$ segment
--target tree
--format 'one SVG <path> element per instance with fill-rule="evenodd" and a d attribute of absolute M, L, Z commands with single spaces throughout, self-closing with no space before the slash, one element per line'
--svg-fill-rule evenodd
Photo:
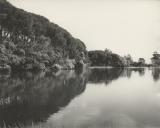
<path fill-rule="evenodd" d="M 89 58 L 91 62 L 91 65 L 94 66 L 110 66 L 117 67 L 121 67 L 125 66 L 122 60 L 122 57 L 117 54 L 111 52 L 110 50 L 109 53 L 107 49 L 107 53 L 106 55 L 106 51 L 97 50 L 95 51 L 89 51 L 88 54 Z"/>
<path fill-rule="evenodd" d="M 130 54 L 126 55 L 128 56 L 124 56 L 125 61 L 126 65 L 127 66 L 131 66 L 131 65 L 133 62 L 133 60 Z"/>
<path fill-rule="evenodd" d="M 2 27 L 3 22 L 7 15 L 6 14 L 0 14 L 0 45 L 2 42 L 2 37 L 3 25 Z M 1 13 L 1 9 L 0 12 Z"/>
<path fill-rule="evenodd" d="M 143 58 L 139 58 L 138 63 L 144 65 L 145 63 L 145 59 Z"/>
<path fill-rule="evenodd" d="M 62 28 L 56 24 L 50 22 L 49 20 L 42 16 L 27 12 L 21 9 L 19 9 L 13 6 L 9 3 L 4 0 L 0 0 L 0 14 L 4 16 L 4 14 L 6 14 L 4 19 L 1 15 L 0 17 L 0 39 L 2 43 L 2 32 L 3 34 L 3 44 L 2 49 L 0 46 L 0 55 L 6 55 L 6 57 L 11 58 L 7 61 L 10 61 L 9 64 L 19 65 L 23 65 L 21 67 L 26 66 L 24 65 L 29 64 L 33 66 L 35 63 L 38 64 L 42 64 L 42 65 L 47 63 L 51 66 L 61 60 L 71 59 L 75 60 L 79 59 L 84 60 L 87 55 L 87 52 L 86 47 L 84 43 L 78 39 L 74 38 L 68 31 Z M 3 19 L 3 23 L 2 21 L 1 19 Z"/>
<path fill-rule="evenodd" d="M 106 48 L 104 52 L 106 53 L 104 54 L 112 54 L 112 51 L 111 50 Z"/>
<path fill-rule="evenodd" d="M 153 56 L 156 60 L 157 59 L 160 57 L 160 55 L 156 50 L 153 54 Z"/>
<path fill-rule="evenodd" d="M 156 66 L 160 66 L 160 54 L 158 52 L 154 52 L 153 55 L 153 57 L 151 59 L 153 65 Z"/>
<path fill-rule="evenodd" d="M 0 24 L 0 45 L 2 42 L 2 26 Z"/>

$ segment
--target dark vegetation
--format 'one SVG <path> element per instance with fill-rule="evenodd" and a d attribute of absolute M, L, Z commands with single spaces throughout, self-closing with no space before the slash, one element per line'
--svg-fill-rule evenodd
<path fill-rule="evenodd" d="M 139 58 L 138 62 L 134 61 L 133 60 L 131 56 L 132 55 L 122 56 L 118 55 L 107 49 L 106 48 L 103 52 L 103 50 L 99 50 L 89 51 L 88 54 L 89 59 L 91 64 L 91 66 L 102 66 L 117 67 L 147 67 L 150 65 L 146 64 L 146 63 L 144 58 Z"/>
<path fill-rule="evenodd" d="M 119 78 L 122 74 L 124 70 L 121 68 L 117 68 L 103 69 L 104 68 L 100 69 L 95 69 L 97 68 L 93 69 L 90 71 L 89 79 L 88 77 L 90 83 L 105 83 L 107 85 L 113 81 Z"/>
<path fill-rule="evenodd" d="M 156 50 L 153 54 L 153 57 L 151 58 L 152 64 L 152 66 L 156 66 L 154 67 L 159 66 L 160 66 L 160 55 Z"/>
<path fill-rule="evenodd" d="M 130 55 L 123 57 L 122 57 L 117 54 L 111 52 L 111 51 L 107 49 L 103 51 L 101 50 L 89 51 L 88 54 L 89 58 L 91 62 L 91 66 L 108 66 L 117 67 L 121 67 L 132 66 L 130 65 L 134 62 L 133 61 Z"/>
<path fill-rule="evenodd" d="M 46 121 L 49 117 L 51 115 L 58 112 L 60 109 L 68 105 L 72 99 L 84 92 L 86 85 L 87 80 L 86 76 L 80 76 L 71 71 L 63 71 L 60 75 L 56 76 L 47 74 L 45 74 L 45 72 L 34 73 L 34 74 L 30 72 L 24 72 L 16 74 L 11 75 L 10 79 L 4 80 L 1 77 L 0 80 L 0 127 L 9 128 L 20 128 L 27 125 L 30 125 Z"/>
<path fill-rule="evenodd" d="M 87 54 L 86 47 L 83 42 L 78 39 L 74 38 L 70 33 L 56 24 L 52 23 L 47 19 L 41 16 L 33 14 L 17 8 L 13 6 L 5 0 L 0 0 L 0 64 L 4 66 L 5 65 L 9 65 L 15 69 L 16 67 L 24 69 L 43 69 L 47 67 L 52 67 L 55 63 L 62 67 L 66 66 L 66 68 L 70 68 L 70 65 L 73 65 L 77 62 L 82 61 L 86 62 Z"/>
<path fill-rule="evenodd" d="M 145 68 L 128 68 L 124 69 L 120 68 L 111 68 L 109 69 L 92 69 L 87 72 L 82 74 L 78 74 L 73 71 L 59 71 L 62 73 L 54 73 L 52 74 L 44 72 L 30 73 L 32 72 L 19 72 L 12 74 L 10 78 L 0 78 L 0 127 L 8 128 L 13 128 L 22 127 L 28 125 L 34 127 L 33 124 L 38 124 L 47 120 L 52 114 L 56 113 L 64 107 L 68 105 L 73 99 L 85 91 L 87 83 L 101 83 L 107 86 L 112 82 L 117 80 L 119 78 L 124 77 L 130 78 L 133 72 L 136 72 L 143 76 L 145 72 Z M 160 79 L 160 72 L 156 68 L 152 73 L 154 79 L 157 81 Z M 94 84 L 92 86 L 97 86 L 100 84 Z"/>
<path fill-rule="evenodd" d="M 57 25 L 49 21 L 49 20 L 42 16 L 27 12 L 21 9 L 15 7 L 5 0 L 0 0 L 0 71 L 4 69 L 11 69 L 18 70 L 16 69 L 35 70 L 39 70 L 50 69 L 54 70 L 63 69 L 73 69 L 83 67 L 83 64 L 90 62 L 90 66 L 100 66 L 123 67 L 128 67 L 132 66 L 136 67 L 143 66 L 147 66 L 144 59 L 140 58 L 138 62 L 134 62 L 131 56 L 129 55 L 123 57 L 116 54 L 107 49 L 103 50 L 105 51 L 99 50 L 91 51 L 87 52 L 85 44 L 80 40 L 75 38 L 68 32 L 64 29 Z M 154 57 L 152 60 L 155 62 Z"/>
<path fill-rule="evenodd" d="M 96 69 L 98 68 L 95 68 L 91 69 L 89 73 L 88 82 L 93 83 L 105 83 L 105 85 L 107 85 L 113 81 L 117 80 L 118 78 L 123 77 L 131 78 L 133 72 L 137 72 L 140 76 L 143 76 L 145 73 L 145 68 L 104 68 Z M 153 73 L 155 76 L 159 76 L 157 74 Z M 160 72 L 159 73 L 160 75 Z"/>

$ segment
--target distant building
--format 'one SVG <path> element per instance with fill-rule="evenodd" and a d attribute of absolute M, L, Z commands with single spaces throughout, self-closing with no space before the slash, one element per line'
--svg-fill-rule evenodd
<path fill-rule="evenodd" d="M 153 57 L 151 59 L 153 66 L 160 66 L 160 54 L 158 52 L 154 52 L 153 55 Z"/>

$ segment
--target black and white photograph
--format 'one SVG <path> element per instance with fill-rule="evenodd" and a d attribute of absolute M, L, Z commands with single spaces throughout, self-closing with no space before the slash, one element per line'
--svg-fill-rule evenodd
<path fill-rule="evenodd" d="M 0 0 L 0 128 L 160 128 L 160 0 Z"/>

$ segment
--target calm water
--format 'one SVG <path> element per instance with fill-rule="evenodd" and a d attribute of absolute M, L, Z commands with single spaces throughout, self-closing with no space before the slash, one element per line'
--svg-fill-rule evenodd
<path fill-rule="evenodd" d="M 47 128 L 160 128 L 160 68 L 148 69 L 141 68 L 127 69 L 91 69 L 85 72 L 79 73 L 81 72 L 67 71 L 59 72 L 55 74 L 35 73 L 25 73 L 15 74 L 10 77 L 1 74 L 0 81 L 0 127 L 14 127 L 16 126 L 30 128 L 33 126 L 39 126 Z"/>

